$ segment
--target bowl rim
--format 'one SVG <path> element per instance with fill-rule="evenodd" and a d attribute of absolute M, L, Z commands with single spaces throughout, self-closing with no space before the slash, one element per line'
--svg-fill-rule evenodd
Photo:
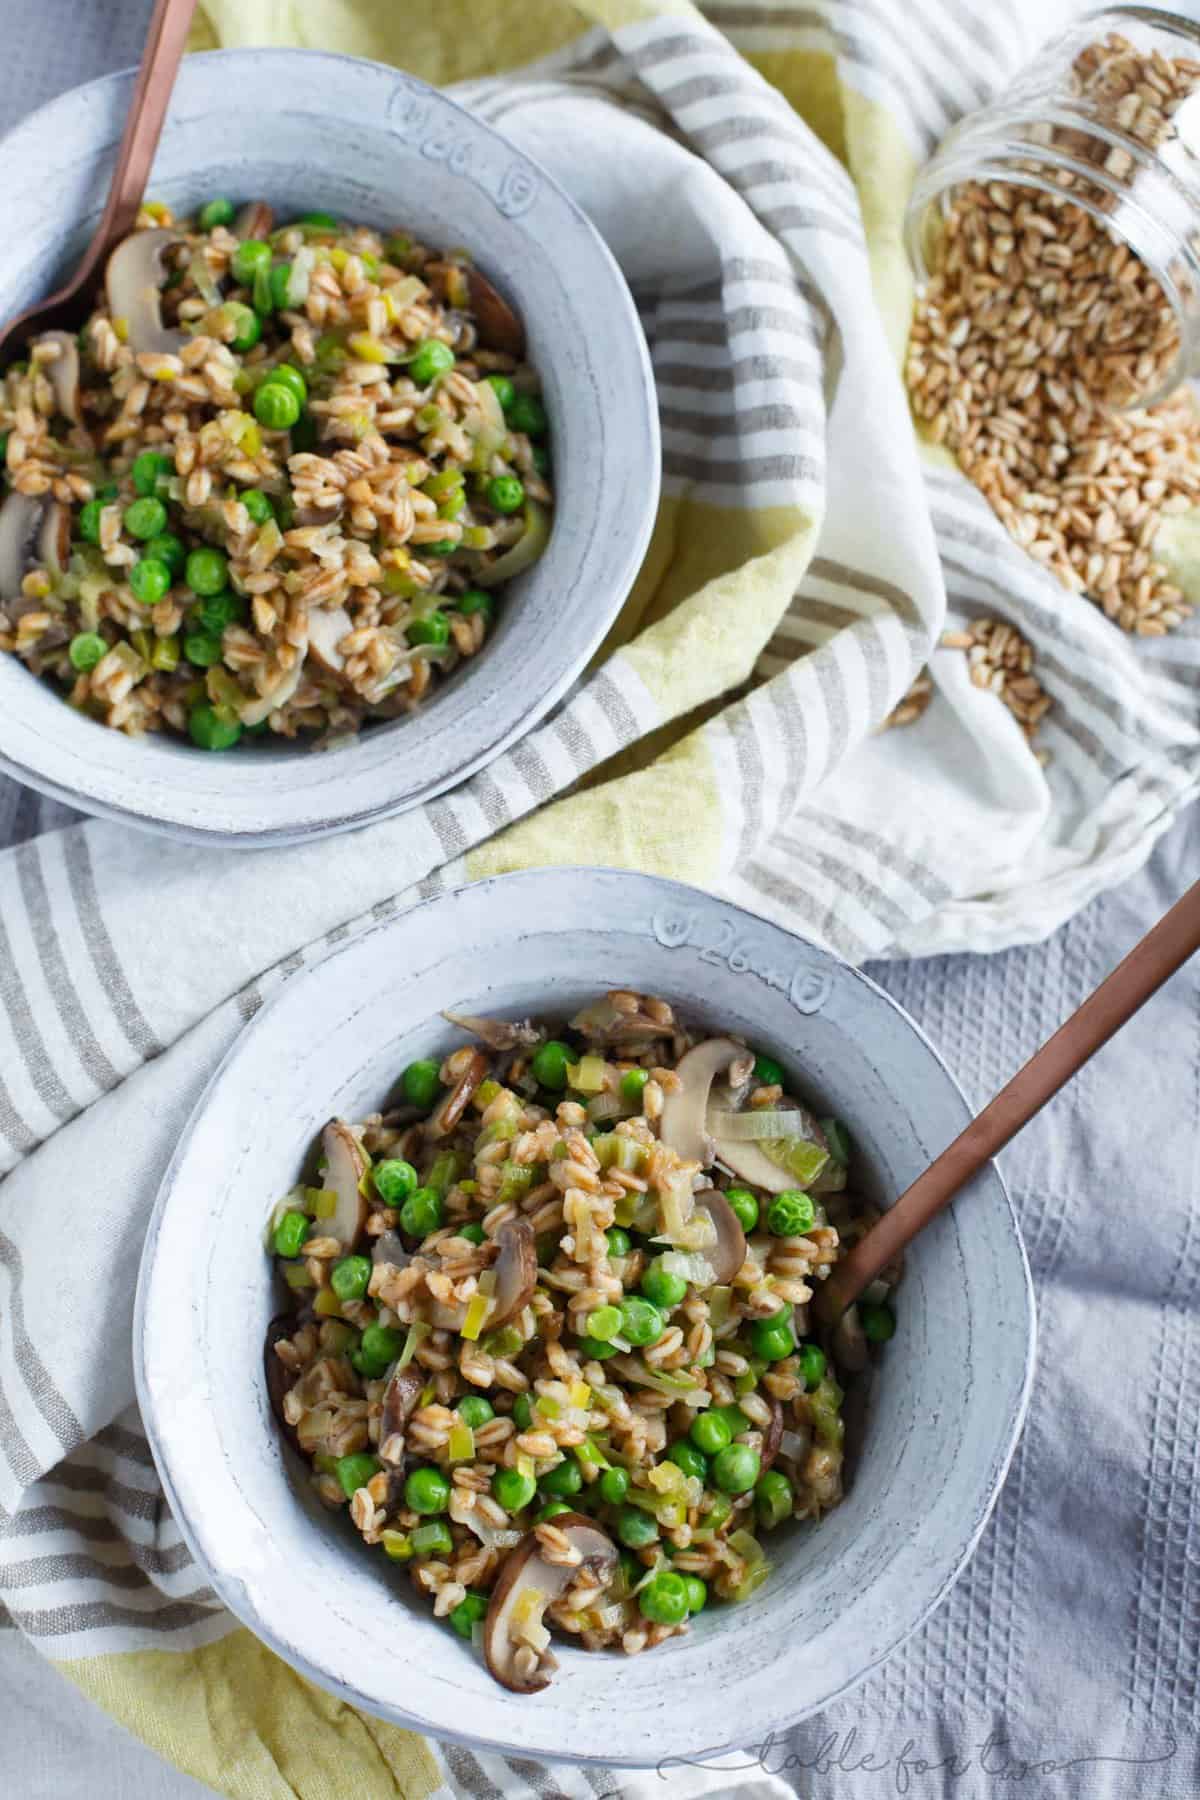
<path fill-rule="evenodd" d="M 202 1571 L 229 1612 L 286 1662 L 319 1687 L 374 1717 L 362 1693 L 282 1636 L 210 1556 L 203 1537 L 179 1502 L 162 1441 L 147 1364 L 146 1320 L 161 1233 L 176 1174 L 203 1119 L 213 1089 L 229 1075 L 243 1055 L 252 1054 L 256 1033 L 269 1028 L 272 1014 L 289 996 L 294 1004 L 298 983 L 374 939 L 469 892 L 486 894 L 498 887 L 535 886 L 545 877 L 614 876 L 683 903 L 714 905 L 760 929 L 780 932 L 805 948 L 816 961 L 835 965 L 894 1013 L 927 1050 L 969 1117 L 975 1116 L 964 1090 L 927 1034 L 898 1001 L 863 971 L 804 936 L 696 886 L 669 878 L 600 865 L 548 865 L 488 877 L 448 889 L 358 931 L 288 980 L 241 1029 L 203 1089 L 182 1130 L 159 1187 L 139 1264 L 133 1319 L 133 1354 L 136 1396 L 155 1466 L 177 1527 Z M 1027 1416 L 1036 1369 L 1038 1330 L 1036 1292 L 1019 1220 L 1005 1178 L 994 1158 L 983 1169 L 995 1182 L 1019 1271 L 1024 1323 L 1021 1380 L 991 1464 L 987 1484 L 956 1540 L 955 1553 L 941 1581 L 875 1657 L 827 1693 L 771 1723 L 772 1737 L 851 1694 L 910 1640 L 948 1596 L 970 1560 L 1001 1495 Z M 601 1764 L 618 1768 L 666 1768 L 724 1754 L 743 1747 L 738 1737 L 664 1756 L 657 1765 L 638 1758 L 606 1753 L 602 1758 L 565 1749 L 544 1750 L 526 1740 L 484 1735 L 430 1721 L 393 1704 L 385 1715 L 405 1726 L 453 1743 L 584 1766 Z"/>
<path fill-rule="evenodd" d="M 638 430 L 627 434 L 647 465 L 642 505 L 621 534 L 607 605 L 589 605 L 577 652 L 550 684 L 534 688 L 515 720 L 446 774 L 429 779 L 396 798 L 364 803 L 328 818 L 329 791 L 314 794 L 313 816 L 289 823 L 251 828 L 176 820 L 138 807 L 136 774 L 130 779 L 130 799 L 97 798 L 68 780 L 66 770 L 50 774 L 4 747 L 5 709 L 0 708 L 0 773 L 82 812 L 181 842 L 225 848 L 250 849 L 315 842 L 417 809 L 463 784 L 532 732 L 587 671 L 629 597 L 651 543 L 661 499 L 662 455 L 656 384 L 647 341 L 625 276 L 593 220 L 537 158 L 443 89 L 377 59 L 312 48 L 247 45 L 190 53 L 181 65 L 171 103 L 173 107 L 191 68 L 223 62 L 267 59 L 364 70 L 432 97 L 534 172 L 587 235 L 591 248 L 612 275 L 621 329 L 636 376 L 639 405 Z M 128 66 L 74 86 L 37 107 L 0 136 L 0 150 L 19 162 L 25 136 L 34 142 L 51 134 L 56 112 L 74 116 L 81 97 L 135 82 L 138 69 Z M 278 755 L 279 774 L 313 752 L 312 748 Z M 48 704 L 61 704 L 52 690 L 26 669 L 16 671 L 43 688 Z M 72 773 L 87 777 L 87 764 L 83 752 L 72 758 Z M 395 752 L 411 766 L 420 744 Z M 92 153 L 105 158 L 116 146 L 105 143 Z M 172 748 L 191 755 L 191 747 L 172 738 Z M 386 762 L 376 772 L 382 786 L 386 781 Z M 423 708 L 408 716 L 419 721 Z"/>

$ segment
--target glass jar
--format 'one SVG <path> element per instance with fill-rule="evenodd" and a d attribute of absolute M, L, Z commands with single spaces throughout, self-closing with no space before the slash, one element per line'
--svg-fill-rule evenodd
<path fill-rule="evenodd" d="M 1091 14 L 1046 45 L 995 100 L 955 125 L 917 178 L 906 219 L 906 246 L 919 283 L 924 284 L 935 270 L 956 193 L 968 185 L 991 186 L 1004 198 L 1012 189 L 1031 188 L 1084 210 L 1149 270 L 1169 304 L 1155 343 L 1133 342 L 1109 401 L 1119 407 L 1151 405 L 1164 398 L 1185 378 L 1200 373 L 1200 26 L 1154 7 L 1115 7 Z"/>

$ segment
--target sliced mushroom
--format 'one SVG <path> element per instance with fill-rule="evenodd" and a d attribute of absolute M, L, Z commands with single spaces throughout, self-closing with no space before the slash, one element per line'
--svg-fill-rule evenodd
<path fill-rule="evenodd" d="M 442 1016 L 449 1022 L 477 1037 L 492 1050 L 501 1053 L 523 1046 L 531 1046 L 539 1042 L 543 1034 L 528 1021 L 514 1022 L 495 1020 L 443 1010 Z"/>
<path fill-rule="evenodd" d="M 295 1379 L 294 1372 L 286 1367 L 275 1353 L 275 1344 L 282 1339 L 291 1338 L 295 1329 L 295 1322 L 289 1315 L 283 1314 L 273 1318 L 267 1329 L 264 1344 L 264 1369 L 267 1392 L 271 1410 L 286 1440 L 298 1454 L 302 1454 L 295 1427 L 288 1423 L 284 1411 L 284 1400 Z"/>
<path fill-rule="evenodd" d="M 340 641 L 353 629 L 351 620 L 343 607 L 333 609 L 311 608 L 308 617 L 308 648 L 315 663 L 332 675 L 339 676 L 345 671 L 345 660 L 338 648 Z"/>
<path fill-rule="evenodd" d="M 592 1044 L 633 1049 L 646 1047 L 651 1043 L 669 1036 L 672 1029 L 639 1008 L 633 1012 L 621 1011 L 608 996 L 588 1006 L 570 1021 L 571 1028 L 578 1031 Z"/>
<path fill-rule="evenodd" d="M 9 492 L 0 509 L 0 602 L 25 602 L 21 590 L 24 577 L 31 569 L 41 566 L 48 567 L 57 575 L 65 567 L 70 551 L 70 519 L 68 510 L 56 501 Z M 29 600 L 27 610 L 40 605 L 41 601 Z M 13 606 L 5 608 L 12 616 Z"/>
<path fill-rule="evenodd" d="M 242 724 L 247 727 L 260 724 L 276 709 L 283 706 L 292 698 L 300 684 L 304 668 L 304 657 L 298 657 L 293 667 L 276 671 L 275 677 L 268 689 L 247 705 L 241 708 L 240 717 Z"/>
<path fill-rule="evenodd" d="M 76 338 L 66 331 L 52 331 L 42 334 L 38 341 L 42 343 L 57 343 L 60 355 L 52 362 L 42 366 L 53 390 L 57 412 L 74 424 L 81 424 L 80 385 L 80 364 Z"/>
<path fill-rule="evenodd" d="M 430 1137 L 443 1137 L 455 1128 L 471 1098 L 488 1073 L 488 1063 L 483 1051 L 474 1048 L 465 1060 L 464 1065 L 454 1084 L 442 1098 L 429 1119 L 426 1129 Z"/>
<path fill-rule="evenodd" d="M 695 1206 L 708 1212 L 716 1229 L 716 1243 L 704 1249 L 703 1254 L 713 1268 L 715 1284 L 726 1286 L 732 1283 L 745 1261 L 746 1245 L 744 1230 L 723 1193 L 713 1188 L 699 1190 L 695 1195 Z"/>
<path fill-rule="evenodd" d="M 275 223 L 273 209 L 264 201 L 254 201 L 243 206 L 234 220 L 233 233 L 241 241 L 267 239 Z"/>
<path fill-rule="evenodd" d="M 403 1471 L 406 1451 L 405 1435 L 408 1423 L 427 1379 L 425 1371 L 411 1364 L 404 1369 L 396 1369 L 389 1380 L 383 1396 L 380 1424 L 379 1457 L 396 1476 Z"/>
<path fill-rule="evenodd" d="M 519 360 L 525 356 L 526 336 L 522 322 L 488 279 L 472 266 L 467 271 L 467 282 L 471 308 L 474 314 L 481 343 L 487 347 L 508 354 Z"/>
<path fill-rule="evenodd" d="M 715 1078 L 727 1071 L 736 1060 L 745 1056 L 745 1047 L 728 1038 L 712 1038 L 699 1043 L 682 1058 L 676 1070 L 680 1087 L 665 1096 L 660 1122 L 660 1137 L 665 1144 L 684 1160 L 698 1162 L 704 1167 L 711 1164 L 714 1153 L 706 1122 L 710 1092 Z"/>
<path fill-rule="evenodd" d="M 368 1207 L 360 1186 L 369 1164 L 361 1144 L 345 1123 L 335 1119 L 325 1127 L 322 1136 L 322 1148 L 327 1163 L 323 1183 L 337 1195 L 336 1211 L 326 1223 L 326 1235 L 337 1238 L 345 1254 L 353 1248 L 365 1225 Z"/>
<path fill-rule="evenodd" d="M 528 1532 L 506 1557 L 493 1588 L 483 1631 L 483 1648 L 489 1671 L 500 1684 L 515 1693 L 530 1694 L 546 1688 L 557 1661 L 547 1647 L 542 1619 L 545 1609 L 559 1599 L 586 1568 L 605 1586 L 617 1567 L 617 1548 L 593 1521 L 577 1513 L 562 1513 L 552 1523 L 581 1555 L 581 1562 L 570 1566 L 547 1562 L 535 1530 Z M 541 1597 L 518 1626 L 518 1605 L 533 1590 Z"/>
<path fill-rule="evenodd" d="M 535 1237 L 529 1221 L 523 1218 L 514 1218 L 503 1222 L 494 1235 L 499 1251 L 495 1266 L 496 1280 L 494 1303 L 486 1322 L 489 1330 L 506 1323 L 522 1310 L 531 1300 L 536 1286 L 538 1271 Z"/>
<path fill-rule="evenodd" d="M 779 1451 L 784 1424 L 784 1414 L 781 1402 L 775 1396 L 767 1396 L 771 1414 L 770 1421 L 763 1435 L 763 1441 L 760 1452 L 760 1467 L 762 1472 L 767 1471 L 773 1464 Z"/>
<path fill-rule="evenodd" d="M 127 342 L 134 351 L 177 354 L 188 340 L 184 333 L 164 326 L 161 314 L 162 287 L 166 272 L 164 262 L 166 250 L 179 239 L 168 229 L 153 229 L 134 233 L 121 241 L 109 257 L 104 280 L 111 318 L 126 320 Z"/>

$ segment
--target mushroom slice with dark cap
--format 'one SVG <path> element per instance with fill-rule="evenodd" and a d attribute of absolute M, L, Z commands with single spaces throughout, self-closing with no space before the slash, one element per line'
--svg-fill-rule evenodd
<path fill-rule="evenodd" d="M 483 1630 L 483 1648 L 489 1671 L 499 1683 L 515 1693 L 535 1693 L 548 1686 L 556 1660 L 548 1648 L 548 1635 L 541 1621 L 546 1608 L 560 1598 L 586 1568 L 606 1584 L 616 1569 L 618 1554 L 616 1547 L 594 1521 L 576 1512 L 559 1514 L 551 1523 L 580 1559 L 570 1564 L 549 1561 L 536 1529 L 528 1532 L 506 1557 L 493 1588 Z"/>
<path fill-rule="evenodd" d="M 430 1137 L 443 1137 L 456 1127 L 467 1105 L 488 1072 L 488 1062 L 482 1051 L 473 1048 L 464 1058 L 462 1067 L 447 1092 L 441 1099 L 428 1121 L 426 1129 Z"/>
<path fill-rule="evenodd" d="M 166 273 L 164 258 L 169 247 L 178 241 L 177 234 L 164 228 L 133 232 L 118 244 L 108 259 L 105 282 L 109 310 L 113 320 L 125 319 L 127 327 L 127 343 L 136 352 L 177 354 L 189 340 L 183 332 L 166 327 L 163 323 L 161 309 L 163 283 Z"/>
<path fill-rule="evenodd" d="M 444 1009 L 442 1015 L 446 1020 L 477 1037 L 491 1049 L 499 1053 L 509 1051 L 521 1046 L 532 1046 L 540 1041 L 542 1034 L 529 1022 L 512 1022 L 459 1013 Z"/>
<path fill-rule="evenodd" d="M 38 339 L 39 343 L 53 343 L 59 346 L 59 354 L 53 361 L 40 365 L 52 388 L 57 412 L 74 424 L 81 423 L 80 384 L 80 361 L 75 336 L 65 331 L 49 331 Z"/>
<path fill-rule="evenodd" d="M 710 1093 L 714 1080 L 747 1054 L 743 1046 L 728 1038 L 710 1038 L 696 1045 L 680 1060 L 676 1072 L 679 1084 L 675 1090 L 665 1095 L 660 1122 L 660 1139 L 682 1159 L 707 1166 L 713 1161 L 713 1144 L 708 1129 L 707 1118 Z"/>
<path fill-rule="evenodd" d="M 766 1396 L 771 1413 L 770 1420 L 763 1433 L 763 1440 L 760 1452 L 760 1472 L 766 1472 L 772 1466 L 779 1452 L 784 1425 L 784 1414 L 781 1402 L 774 1396 Z"/>
<path fill-rule="evenodd" d="M 488 1330 L 508 1322 L 531 1301 L 536 1285 L 538 1272 L 535 1237 L 529 1221 L 523 1218 L 513 1218 L 503 1222 L 494 1236 L 499 1252 L 495 1266 L 496 1282 L 493 1307 L 485 1320 Z"/>
<path fill-rule="evenodd" d="M 68 509 L 58 502 L 43 496 L 36 498 L 10 491 L 0 509 L 0 603 L 22 602 L 27 609 L 42 605 L 38 600 L 27 600 L 22 594 L 23 577 L 33 568 L 43 566 L 58 574 L 65 568 L 70 551 L 70 518 Z M 13 608 L 10 604 L 5 609 L 12 615 Z"/>
<path fill-rule="evenodd" d="M 322 1148 L 326 1161 L 323 1183 L 337 1195 L 336 1211 L 325 1223 L 326 1235 L 337 1238 L 344 1254 L 352 1250 L 365 1225 L 368 1207 L 361 1191 L 361 1183 L 369 1165 L 367 1157 L 359 1141 L 345 1123 L 335 1119 L 325 1126 L 322 1136 Z"/>
<path fill-rule="evenodd" d="M 705 1247 L 703 1254 L 714 1271 L 714 1283 L 725 1286 L 732 1283 L 745 1262 L 746 1244 L 744 1230 L 724 1194 L 712 1187 L 695 1193 L 695 1206 L 708 1212 L 716 1231 L 716 1243 Z"/>
<path fill-rule="evenodd" d="M 384 1391 L 380 1423 L 379 1456 L 394 1474 L 401 1474 L 405 1463 L 407 1426 L 427 1379 L 426 1371 L 411 1364 L 407 1368 L 394 1370 Z"/>
<path fill-rule="evenodd" d="M 590 1043 L 630 1049 L 644 1048 L 655 1041 L 671 1036 L 672 1028 L 643 1010 L 640 1004 L 631 1012 L 618 1007 L 609 995 L 589 1005 L 569 1021 L 571 1029 L 581 1033 Z"/>
<path fill-rule="evenodd" d="M 264 1343 L 264 1369 L 267 1392 L 271 1410 L 282 1433 L 293 1449 L 299 1454 L 303 1454 L 295 1428 L 287 1421 L 284 1410 L 284 1400 L 295 1380 L 295 1372 L 286 1367 L 275 1352 L 276 1343 L 293 1335 L 296 1329 L 296 1320 L 289 1315 L 283 1314 L 274 1318 L 268 1326 Z"/>

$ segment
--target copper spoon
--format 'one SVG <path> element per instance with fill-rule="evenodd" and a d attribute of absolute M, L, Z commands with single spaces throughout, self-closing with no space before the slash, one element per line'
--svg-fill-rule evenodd
<path fill-rule="evenodd" d="M 954 1141 L 934 1161 L 850 1251 L 819 1290 L 818 1311 L 832 1323 L 986 1163 L 1005 1146 L 1078 1071 L 1200 947 L 1200 881 L 1181 898 Z"/>
<path fill-rule="evenodd" d="M 86 316 L 99 275 L 111 249 L 132 230 L 139 210 L 194 11 L 195 0 L 156 0 L 155 6 L 106 205 L 94 235 L 74 275 L 66 285 L 0 327 L 0 363 L 20 342 L 50 329 L 77 329 Z"/>

